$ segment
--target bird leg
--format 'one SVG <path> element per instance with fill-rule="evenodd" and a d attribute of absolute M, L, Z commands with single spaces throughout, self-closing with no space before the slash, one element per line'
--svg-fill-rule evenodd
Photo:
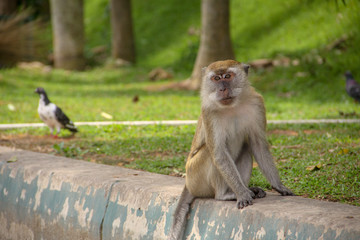
<path fill-rule="evenodd" d="M 54 131 L 54 128 L 50 128 L 50 135 L 47 136 L 54 138 L 54 133 L 53 135 Z"/>
<path fill-rule="evenodd" d="M 58 136 L 60 132 L 61 128 L 60 127 L 56 127 L 56 135 L 55 133 L 54 138 L 57 138 L 55 139 L 60 138 Z"/>

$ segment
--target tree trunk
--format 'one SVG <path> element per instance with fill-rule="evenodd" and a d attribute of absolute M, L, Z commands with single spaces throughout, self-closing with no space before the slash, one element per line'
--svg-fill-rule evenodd
<path fill-rule="evenodd" d="M 201 85 L 201 72 L 203 67 L 205 67 L 211 63 L 218 60 L 234 59 L 234 54 L 230 37 L 229 22 L 229 0 L 202 0 L 201 11 L 202 21 L 201 19 L 202 25 L 201 36 L 199 49 L 195 63 L 191 77 L 187 81 L 188 88 L 193 89 L 199 89 Z"/>
<path fill-rule="evenodd" d="M 1 19 L 1 18 L 5 17 L 14 13 L 17 7 L 17 2 L 14 0 L 0 0 L 0 21 Z"/>
<path fill-rule="evenodd" d="M 83 11 L 83 0 L 51 0 L 50 4 L 53 30 L 54 63 L 55 67 L 70 70 L 81 70 L 85 67 L 84 52 L 84 34 Z"/>
<path fill-rule="evenodd" d="M 112 57 L 115 59 L 122 59 L 132 63 L 136 62 L 135 61 L 135 47 L 133 33 L 132 23 L 131 4 L 131 0 L 111 0 L 111 16 L 112 38 Z"/>

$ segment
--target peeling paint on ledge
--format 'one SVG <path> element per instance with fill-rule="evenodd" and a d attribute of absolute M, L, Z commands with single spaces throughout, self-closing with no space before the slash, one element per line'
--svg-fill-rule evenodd
<path fill-rule="evenodd" d="M 0 213 L 8 213 L 12 218 L 6 220 L 5 226 L 24 219 L 26 224 L 38 229 L 33 229 L 34 239 L 38 239 L 42 238 L 47 239 L 47 233 L 41 233 L 41 229 L 52 228 L 52 226 L 61 226 L 64 232 L 69 231 L 77 231 L 80 236 L 84 232 L 90 232 L 94 239 L 98 239 L 100 235 L 98 226 L 102 219 L 105 208 L 106 201 L 107 199 L 103 196 L 107 195 L 103 189 L 95 189 L 90 186 L 84 188 L 80 188 L 75 192 L 71 190 L 71 183 L 67 182 L 62 182 L 60 190 L 52 190 L 50 187 L 52 180 L 52 175 L 47 186 L 42 186 L 39 183 L 39 178 L 34 178 L 29 184 L 24 180 L 21 168 L 14 177 L 10 177 L 10 169 L 3 169 L 4 173 L 0 177 L 0 187 L 5 186 L 11 189 L 6 197 L 3 193 L 0 193 Z M 93 194 L 88 196 L 86 193 L 89 189 Z M 31 222 L 35 219 L 41 224 L 35 224 Z M 2 225 L 5 222 L 0 222 Z"/>
<path fill-rule="evenodd" d="M 172 222 L 172 217 L 184 180 L 178 178 L 96 164 L 54 156 L 23 151 L 14 151 L 0 147 L 0 239 L 48 239 L 90 239 L 166 239 Z M 209 199 L 196 199 L 192 206 L 185 232 L 186 239 L 230 239 L 350 239 L 360 239 L 360 208 L 343 204 L 323 202 L 297 197 L 283 197 L 269 193 L 266 198 L 255 200 L 253 205 L 239 211 L 232 201 L 217 201 Z M 11 163 L 6 162 L 16 155 L 18 161 Z"/>

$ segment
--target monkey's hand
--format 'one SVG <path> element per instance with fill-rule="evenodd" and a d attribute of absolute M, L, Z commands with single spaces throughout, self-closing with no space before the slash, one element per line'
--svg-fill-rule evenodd
<path fill-rule="evenodd" d="M 249 205 L 250 205 L 254 204 L 252 202 L 253 198 L 255 198 L 255 194 L 251 191 L 245 191 L 247 192 L 243 192 L 240 196 L 237 197 L 237 208 L 240 209 L 241 209 Z"/>
<path fill-rule="evenodd" d="M 273 190 L 274 189 L 278 192 L 283 196 L 296 196 L 291 190 L 287 188 L 283 185 L 280 185 L 276 187 L 273 186 Z"/>

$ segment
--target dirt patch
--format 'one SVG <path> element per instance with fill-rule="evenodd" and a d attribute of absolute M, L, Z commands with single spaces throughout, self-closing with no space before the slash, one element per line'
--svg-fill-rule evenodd
<path fill-rule="evenodd" d="M 62 141 L 70 141 L 70 139 L 66 138 L 55 138 L 51 136 L 36 136 L 25 134 L 21 134 L 17 135 L 0 135 L 0 145 L 5 146 L 22 149 L 29 150 L 37 152 L 46 153 L 51 153 L 55 152 L 55 151 L 52 146 L 57 143 L 61 142 Z"/>
<path fill-rule="evenodd" d="M 303 130 L 304 134 L 309 135 L 314 134 L 318 134 L 322 132 L 319 130 Z"/>
<path fill-rule="evenodd" d="M 298 136 L 299 134 L 299 132 L 291 130 L 287 130 L 276 129 L 268 131 L 268 134 L 280 135 L 293 136 Z M 302 131 L 302 132 L 307 135 L 316 134 L 324 133 L 322 132 L 324 131 L 309 129 L 305 130 Z"/>
<path fill-rule="evenodd" d="M 298 132 L 291 130 L 285 130 L 276 129 L 268 131 L 268 134 L 282 135 L 291 136 L 297 136 L 299 135 Z"/>
<path fill-rule="evenodd" d="M 58 145 L 63 142 L 64 143 L 69 143 L 75 142 L 80 140 L 75 137 L 61 137 L 55 138 L 50 135 L 38 136 L 26 134 L 8 135 L 4 135 L 0 134 L 0 145 L 9 147 L 14 148 L 27 150 L 41 153 L 54 154 L 60 156 L 64 156 L 63 154 L 59 154 L 54 147 L 54 145 Z M 75 157 L 72 158 L 86 159 L 92 162 L 102 163 L 104 160 L 112 162 L 116 156 L 103 156 L 106 154 L 87 153 L 81 156 Z"/>
<path fill-rule="evenodd" d="M 140 153 L 132 155 L 131 157 L 127 156 L 115 155 L 110 155 L 106 154 L 87 151 L 87 149 L 81 149 L 77 147 L 72 147 L 73 143 L 74 144 L 82 140 L 80 138 L 72 137 L 61 137 L 55 138 L 50 135 L 38 136 L 26 134 L 9 135 L 1 134 L 0 132 L 0 146 L 5 146 L 13 148 L 22 149 L 41 153 L 52 154 L 60 156 L 66 156 L 71 158 L 83 160 L 92 162 L 97 163 L 112 165 L 123 166 L 130 163 L 144 155 L 154 158 L 165 158 L 174 154 L 169 152 L 148 151 L 144 150 Z M 188 154 L 187 152 L 179 154 L 185 158 Z M 58 149 L 62 144 L 63 143 L 64 149 Z M 59 151 L 60 150 L 67 150 L 65 151 Z"/>
<path fill-rule="evenodd" d="M 82 159 L 86 160 L 91 162 L 104 164 L 111 165 L 123 166 L 135 160 L 136 159 L 132 158 L 128 159 L 121 156 L 114 155 L 110 155 L 94 153 L 89 153 L 89 152 L 82 155 Z"/>

